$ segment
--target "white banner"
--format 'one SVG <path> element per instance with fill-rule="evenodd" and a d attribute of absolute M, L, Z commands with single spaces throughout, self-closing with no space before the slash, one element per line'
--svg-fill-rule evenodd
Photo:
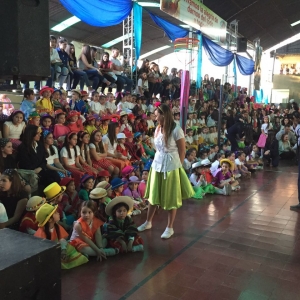
<path fill-rule="evenodd" d="M 198 0 L 160 0 L 160 9 L 164 12 L 183 22 L 204 33 L 214 40 L 222 43 L 226 43 L 226 32 L 227 22 L 222 19 Z"/>

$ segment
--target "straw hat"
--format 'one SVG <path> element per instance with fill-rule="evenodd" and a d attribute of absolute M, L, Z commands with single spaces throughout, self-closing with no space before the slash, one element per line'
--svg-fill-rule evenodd
<path fill-rule="evenodd" d="M 42 88 L 39 93 L 41 96 L 42 96 L 45 91 L 50 91 L 51 93 L 52 94 L 54 90 L 52 90 L 54 89 L 47 86 L 45 86 L 43 87 Z"/>
<path fill-rule="evenodd" d="M 36 215 L 36 220 L 38 223 L 38 227 L 43 227 L 48 221 L 52 216 L 54 214 L 58 207 L 58 205 L 53 206 L 47 203 L 45 203 L 37 210 Z"/>
<path fill-rule="evenodd" d="M 26 210 L 29 211 L 37 211 L 42 205 L 46 203 L 46 199 L 38 196 L 34 196 L 32 197 L 28 200 L 28 201 L 26 205 Z"/>
<path fill-rule="evenodd" d="M 128 113 L 124 111 L 121 111 L 120 116 L 121 117 L 127 115 L 128 115 Z"/>
<path fill-rule="evenodd" d="M 133 200 L 133 199 L 127 196 L 120 196 L 111 200 L 111 202 L 109 202 L 105 209 L 105 211 L 108 216 L 112 216 L 112 211 L 113 207 L 119 203 L 124 203 L 128 205 L 130 212 L 133 208 L 134 201 Z"/>
<path fill-rule="evenodd" d="M 89 198 L 92 199 L 100 199 L 106 196 L 107 196 L 107 191 L 103 188 L 97 188 L 93 189 L 90 193 Z"/>
<path fill-rule="evenodd" d="M 227 159 L 224 159 L 220 160 L 220 165 L 221 165 L 225 162 L 229 164 L 231 169 L 235 168 L 234 167 L 233 162 L 231 160 Z"/>
<path fill-rule="evenodd" d="M 76 89 L 73 89 L 72 92 L 74 92 L 78 94 L 80 97 L 82 95 L 80 90 Z"/>
<path fill-rule="evenodd" d="M 101 182 L 96 185 L 96 188 L 101 188 L 107 190 L 105 191 L 111 190 L 112 186 L 112 185 L 105 181 L 103 181 Z"/>
<path fill-rule="evenodd" d="M 47 202 L 49 202 L 53 199 L 64 193 L 64 191 L 67 189 L 65 188 L 67 187 L 58 185 L 58 183 L 54 182 L 46 187 L 43 191 L 46 197 Z"/>

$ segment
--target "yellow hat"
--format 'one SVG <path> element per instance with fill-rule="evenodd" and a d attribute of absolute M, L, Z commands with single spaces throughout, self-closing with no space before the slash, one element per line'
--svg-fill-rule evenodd
<path fill-rule="evenodd" d="M 36 220 L 38 223 L 38 227 L 43 227 L 48 221 L 55 212 L 57 210 L 58 206 L 58 205 L 53 206 L 49 204 L 46 203 L 43 205 L 37 210 L 36 215 Z"/>
<path fill-rule="evenodd" d="M 220 165 L 222 165 L 222 163 L 226 162 L 230 165 L 230 169 L 233 170 L 234 168 L 233 162 L 231 160 L 227 159 L 223 159 L 221 160 L 220 161 Z"/>
<path fill-rule="evenodd" d="M 37 211 L 42 205 L 46 203 L 46 199 L 38 196 L 34 196 L 32 197 L 28 200 L 28 201 L 26 205 L 26 210 L 29 211 Z"/>
<path fill-rule="evenodd" d="M 43 191 L 46 197 L 47 202 L 48 202 L 62 194 L 67 189 L 65 188 L 67 187 L 58 185 L 58 183 L 54 182 L 45 188 L 44 191 Z"/>

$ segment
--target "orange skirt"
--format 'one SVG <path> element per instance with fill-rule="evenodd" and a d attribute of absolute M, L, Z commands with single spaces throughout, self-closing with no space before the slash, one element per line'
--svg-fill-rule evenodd
<path fill-rule="evenodd" d="M 128 160 L 125 160 L 124 162 L 124 160 L 109 158 L 109 161 L 114 165 L 119 168 L 120 172 L 126 167 L 124 166 L 130 166 L 131 164 L 132 163 Z"/>

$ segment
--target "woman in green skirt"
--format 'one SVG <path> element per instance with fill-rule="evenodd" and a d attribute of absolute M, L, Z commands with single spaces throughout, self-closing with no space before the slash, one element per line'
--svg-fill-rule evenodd
<path fill-rule="evenodd" d="M 182 168 L 182 164 L 185 157 L 185 138 L 184 133 L 181 127 L 177 126 L 173 119 L 172 113 L 168 105 L 162 104 L 155 110 L 156 119 L 159 125 L 157 126 L 154 137 L 154 142 L 157 150 L 150 170 L 145 193 L 145 197 L 150 203 L 148 210 L 147 219 L 145 223 L 138 227 L 138 231 L 143 231 L 152 227 L 152 220 L 158 205 L 168 212 L 168 222 L 165 230 L 161 237 L 165 239 L 169 238 L 174 234 L 173 225 L 176 215 L 177 209 L 182 206 L 182 199 L 186 199 L 190 198 L 194 195 L 194 191 L 184 169 Z"/>

